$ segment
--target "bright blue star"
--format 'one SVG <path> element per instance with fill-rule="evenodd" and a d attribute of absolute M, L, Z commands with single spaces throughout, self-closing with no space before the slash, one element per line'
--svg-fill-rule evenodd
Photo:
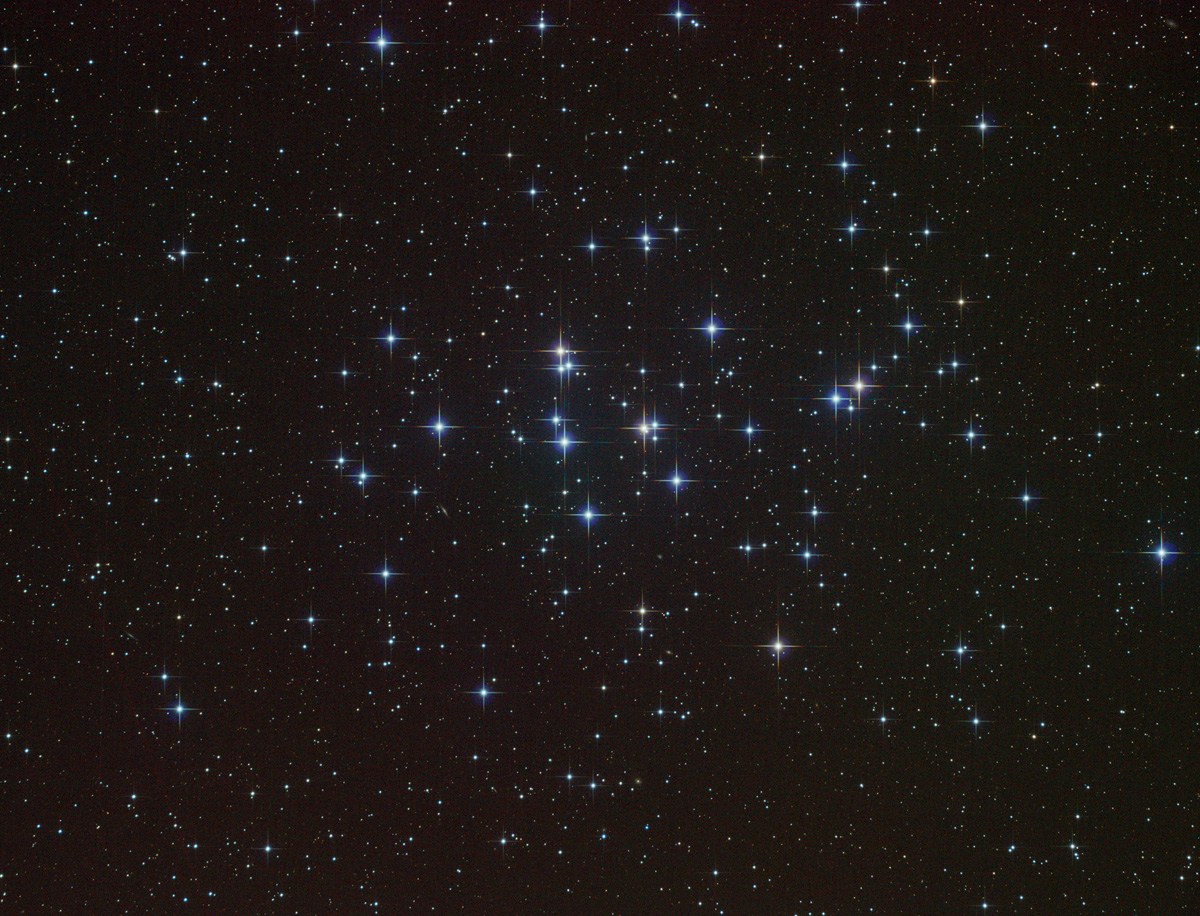
<path fill-rule="evenodd" d="M 1160 538 L 1159 544 L 1152 552 L 1158 561 L 1160 567 L 1171 563 L 1178 554 L 1177 550 L 1171 544 Z"/>

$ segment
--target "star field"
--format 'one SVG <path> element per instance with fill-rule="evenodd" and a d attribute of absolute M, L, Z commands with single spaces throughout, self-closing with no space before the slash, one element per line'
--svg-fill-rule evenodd
<path fill-rule="evenodd" d="M 0 29 L 3 459 L 6 600 L 0 613 L 0 903 L 5 912 L 766 914 L 1185 913 L 1200 907 L 1200 785 L 1195 770 L 1198 639 L 1195 543 L 1200 455 L 1196 24 L 1187 8 L 971 3 L 335 3 L 299 2 L 12 9 Z"/>

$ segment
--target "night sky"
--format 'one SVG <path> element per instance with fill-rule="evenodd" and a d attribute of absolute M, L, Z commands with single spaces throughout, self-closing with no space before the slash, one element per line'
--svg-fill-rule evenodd
<path fill-rule="evenodd" d="M 1039 914 L 1184 914 L 1200 910 L 1197 545 L 1200 456 L 1196 22 L 1159 4 L 590 2 L 301 3 L 16 5 L 0 20 L 0 269 L 4 535 L 0 552 L 0 906 L 6 913 Z"/>

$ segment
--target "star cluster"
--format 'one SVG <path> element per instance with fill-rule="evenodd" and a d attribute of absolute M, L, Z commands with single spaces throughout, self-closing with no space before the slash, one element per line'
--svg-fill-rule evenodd
<path fill-rule="evenodd" d="M 0 903 L 13 912 L 530 913 L 1184 913 L 1200 905 L 1195 748 L 1200 329 L 1195 300 L 1197 67 L 1190 17 L 1157 6 L 1009 8 L 970 3 L 346 4 L 102 5 L 31 14 L 3 31 L 4 378 L 5 575 Z"/>

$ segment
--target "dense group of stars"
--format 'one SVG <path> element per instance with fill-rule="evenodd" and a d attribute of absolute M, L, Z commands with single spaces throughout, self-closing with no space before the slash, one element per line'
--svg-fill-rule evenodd
<path fill-rule="evenodd" d="M 214 10 L 118 7 L 32 13 L 0 34 L 6 145 L 0 156 L 10 227 L 0 346 L 5 373 L 4 463 L 10 510 L 0 762 L 0 903 L 16 912 L 675 913 L 1186 913 L 1197 905 L 1198 807 L 1193 761 L 1199 623 L 1193 598 L 1200 338 L 1195 299 L 1197 54 L 1187 11 L 994 8 L 982 3 L 614 3 L 342 5 L 306 0 Z"/>

